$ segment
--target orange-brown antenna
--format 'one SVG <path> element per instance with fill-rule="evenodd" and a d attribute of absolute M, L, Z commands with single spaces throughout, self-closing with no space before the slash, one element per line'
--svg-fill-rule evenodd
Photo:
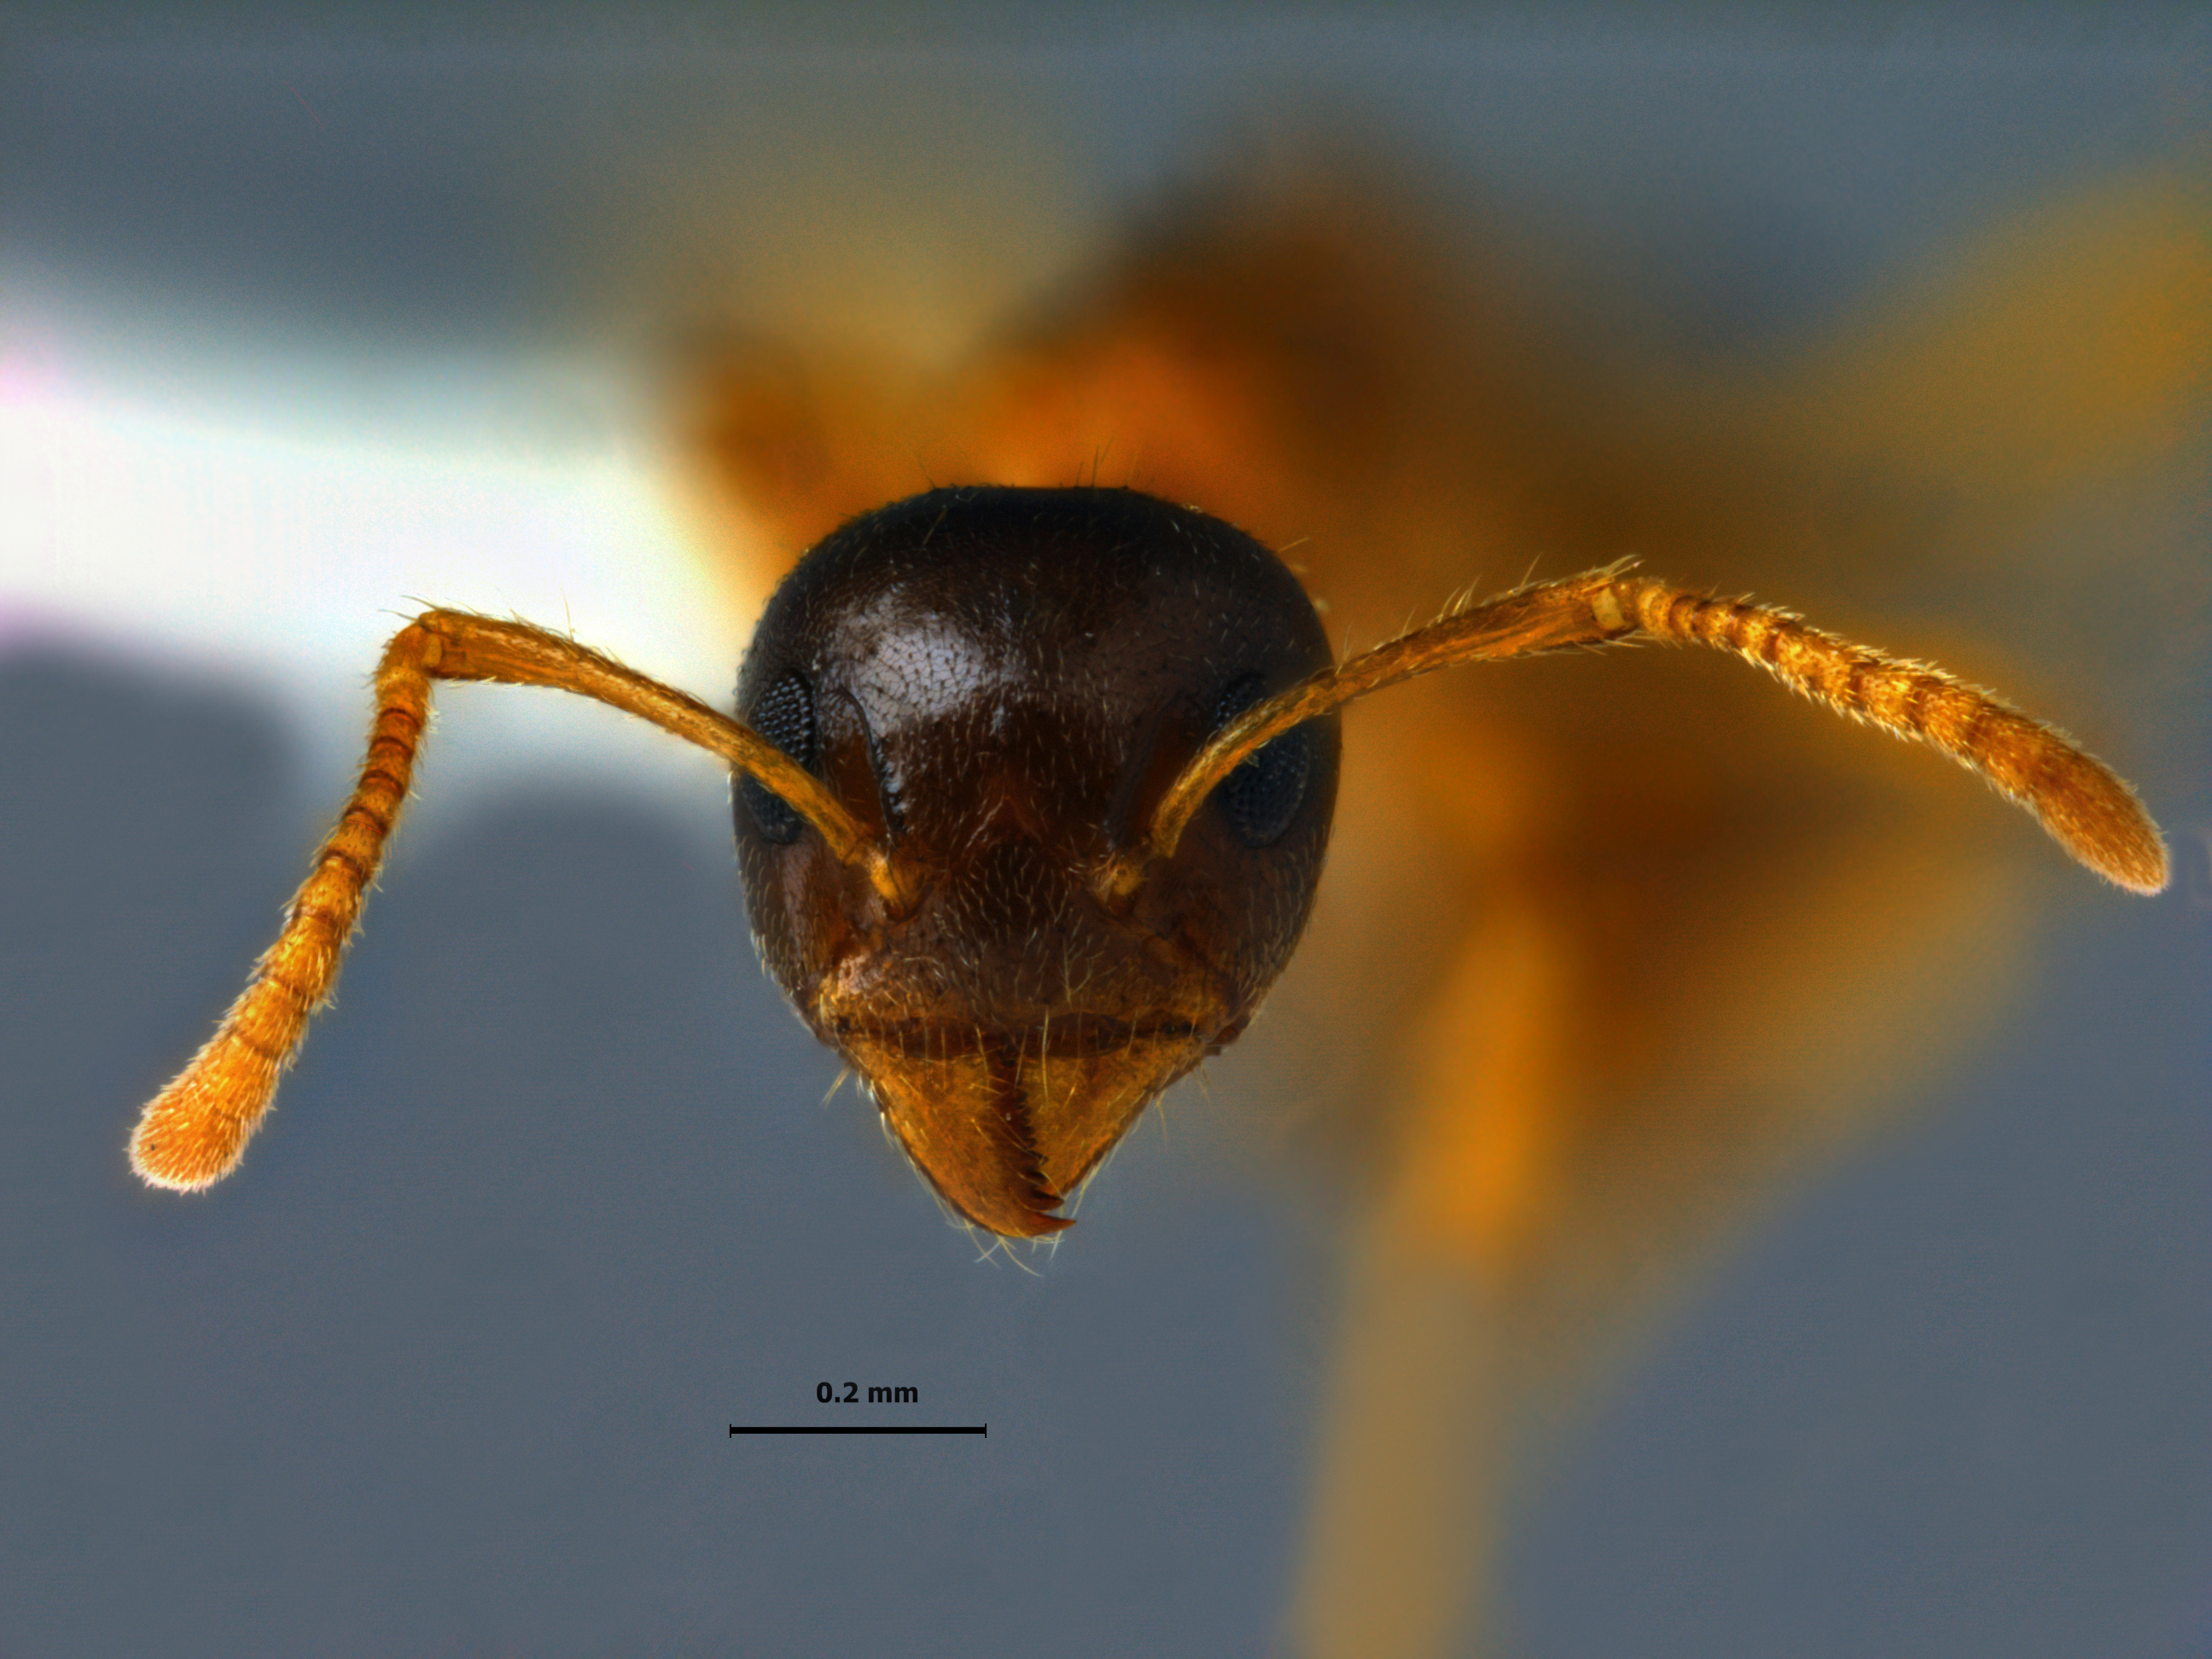
<path fill-rule="evenodd" d="M 433 679 L 491 681 L 570 690 L 630 712 L 723 758 L 781 798 L 818 831 L 836 859 L 865 870 L 877 890 L 896 911 L 906 900 L 884 851 L 811 774 L 750 728 L 562 636 L 528 625 L 436 609 L 421 615 L 391 640 L 375 675 L 376 709 L 364 763 L 354 791 L 289 908 L 277 939 L 255 965 L 246 989 L 192 1060 L 144 1109 L 130 1145 L 132 1166 L 149 1183 L 181 1190 L 206 1187 L 234 1169 L 304 1036 L 309 1015 L 328 999 L 363 898 L 407 794 L 414 760 L 427 720 Z"/>
<path fill-rule="evenodd" d="M 1095 885 L 1103 897 L 1127 898 L 1152 860 L 1170 856 L 1199 805 L 1241 763 L 1277 737 L 1332 708 L 1420 674 L 1460 664 L 1644 637 L 1728 651 L 1766 670 L 1792 689 L 1839 712 L 1942 750 L 2033 814 L 2074 859 L 2121 886 L 2145 895 L 2160 890 L 2169 878 L 2166 854 L 2156 827 L 2128 784 L 2057 731 L 1939 668 L 1850 642 L 1810 626 L 1792 612 L 1743 600 L 1708 598 L 1631 572 L 1626 563 L 1518 589 L 1410 632 L 1250 708 L 1224 726 L 1178 775 L 1155 808 L 1143 839 L 1103 869 Z"/>

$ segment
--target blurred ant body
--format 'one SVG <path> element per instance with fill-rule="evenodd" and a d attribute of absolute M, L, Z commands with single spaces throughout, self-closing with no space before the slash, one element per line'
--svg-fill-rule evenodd
<path fill-rule="evenodd" d="M 711 563 L 749 611 L 782 584 L 746 663 L 737 722 L 550 632 L 440 611 L 391 642 L 361 785 L 245 997 L 140 1125 L 135 1161 L 163 1185 L 204 1186 L 232 1166 L 335 969 L 406 786 L 436 677 L 567 688 L 626 708 L 730 761 L 742 872 L 763 962 L 818 1035 L 853 1061 L 925 1177 L 964 1216 L 1002 1234 L 1051 1233 L 1060 1202 L 1173 1077 L 1236 1037 L 1296 945 L 1304 962 L 1275 992 L 1269 1124 L 1359 1188 L 1294 1622 L 1316 1655 L 1430 1655 L 1483 1615 L 1483 1572 L 1518 1446 L 1623 1349 L 1644 1314 L 1813 1156 L 1832 1152 L 1973 1031 L 2021 959 L 2035 879 L 2002 820 L 1914 758 L 1817 724 L 1718 662 L 1559 662 L 1403 688 L 1334 731 L 1340 703 L 1450 664 L 1644 638 L 1728 650 L 1829 707 L 1942 747 L 2034 811 L 2078 859 L 2139 890 L 2163 882 L 2164 849 L 2125 787 L 2051 731 L 1939 672 L 1849 645 L 1770 608 L 1687 592 L 1611 566 L 1468 607 L 1331 669 L 1301 586 L 1349 637 L 1386 638 L 1485 565 L 1603 565 L 1624 554 L 1850 613 L 1871 597 L 1971 592 L 2016 650 L 2077 660 L 2096 620 L 2019 557 L 2021 525 L 2175 455 L 2175 434 L 2197 433 L 2205 244 L 2194 184 L 2122 179 L 1957 250 L 1939 281 L 1754 361 L 1683 360 L 1624 329 L 1606 294 L 1527 277 L 1486 219 L 1472 243 L 1394 179 L 1323 167 L 1201 191 L 1149 216 L 1100 268 L 953 362 L 739 334 L 683 365 L 684 442 L 714 512 Z M 2142 609 L 2201 605 L 2201 584 L 2142 554 L 2116 573 L 2126 525 L 2085 539 L 2097 591 L 2153 596 L 2111 617 L 2136 653 Z M 1107 475 L 1146 493 L 1053 489 Z M 944 479 L 1032 488 L 909 491 Z"/>

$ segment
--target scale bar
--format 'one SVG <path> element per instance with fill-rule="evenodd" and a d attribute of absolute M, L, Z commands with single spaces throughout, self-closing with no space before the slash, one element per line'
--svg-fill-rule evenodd
<path fill-rule="evenodd" d="M 988 1437 L 988 1424 L 971 1425 L 729 1425 L 728 1435 L 755 1434 L 845 1435 L 972 1434 Z"/>

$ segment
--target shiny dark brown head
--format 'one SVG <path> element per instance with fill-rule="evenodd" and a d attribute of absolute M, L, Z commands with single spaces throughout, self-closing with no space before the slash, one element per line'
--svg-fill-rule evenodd
<path fill-rule="evenodd" d="M 1334 714 L 1280 736 L 1238 767 L 1133 891 L 1103 890 L 1100 873 L 1140 836 L 1153 806 L 1208 738 L 1235 714 L 1330 665 L 1328 641 L 1299 583 L 1270 551 L 1221 520 L 1125 489 L 937 489 L 854 520 L 810 552 L 773 597 L 747 654 L 738 684 L 738 715 L 816 775 L 886 849 L 902 899 L 890 899 L 773 793 L 741 776 L 733 813 L 744 890 L 763 963 L 816 1033 L 854 1065 L 918 1168 L 962 1215 L 1001 1235 L 1042 1235 L 1069 1224 L 1052 1212 L 1167 1085 L 1237 1036 L 1291 955 L 1311 907 L 1334 804 L 1340 738 Z"/>

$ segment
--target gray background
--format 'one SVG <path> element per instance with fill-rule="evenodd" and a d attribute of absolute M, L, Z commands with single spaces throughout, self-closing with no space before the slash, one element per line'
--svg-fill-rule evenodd
<path fill-rule="evenodd" d="M 856 1103 L 753 969 L 713 784 L 686 810 L 596 766 L 441 805 L 434 781 L 472 764 L 454 720 L 345 978 L 242 1175 L 204 1200 L 138 1191 L 118 1156 L 131 1115 L 233 993 L 330 807 L 323 786 L 355 731 L 307 733 L 218 674 L 135 665 L 90 627 L 0 661 L 0 1654 L 1265 1653 L 1294 1572 L 1342 1222 L 1325 1193 L 1243 1167 L 1232 1121 L 1259 1109 L 1249 1063 L 1132 1138 L 1056 1255 L 979 1262 Z M 550 343 L 642 349 L 678 268 L 753 270 L 757 240 L 696 179 L 729 174 L 762 202 L 831 127 L 961 204 L 957 149 L 936 176 L 901 143 L 902 112 L 941 137 L 1003 97 L 1049 114 L 1083 182 L 1057 247 L 1289 99 L 1376 120 L 1511 202 L 1641 260 L 1680 328 L 1729 343 L 1807 318 L 1942 236 L 2066 180 L 2202 145 L 2203 20 L 2143 13 L 2119 27 L 1875 13 L 1840 27 L 1767 13 L 1582 12 L 1463 26 L 1437 16 L 1146 13 L 1109 29 L 1069 15 L 865 11 L 722 23 L 676 10 L 525 33 L 501 12 L 106 19 L 94 27 L 0 10 L 0 271 L 9 307 L 65 337 L 118 386 L 302 428 L 437 427 L 451 402 L 392 388 L 386 354 L 443 355 L 463 383 Z M 2006 1037 L 1901 1132 L 1828 1176 L 1716 1277 L 1542 1476 L 1504 1566 L 1510 1623 L 1530 1655 L 2191 1655 L 2212 1642 L 2212 1166 L 2203 698 L 2130 728 L 2128 764 L 2177 836 L 2180 890 L 2149 904 L 2077 890 Z M 817 1381 L 914 1384 L 932 1421 L 990 1422 L 990 1439 L 726 1442 L 726 1422 L 810 1419 Z M 860 257 L 897 287 L 896 226 Z M 287 91 L 323 114 L 270 138 Z"/>

